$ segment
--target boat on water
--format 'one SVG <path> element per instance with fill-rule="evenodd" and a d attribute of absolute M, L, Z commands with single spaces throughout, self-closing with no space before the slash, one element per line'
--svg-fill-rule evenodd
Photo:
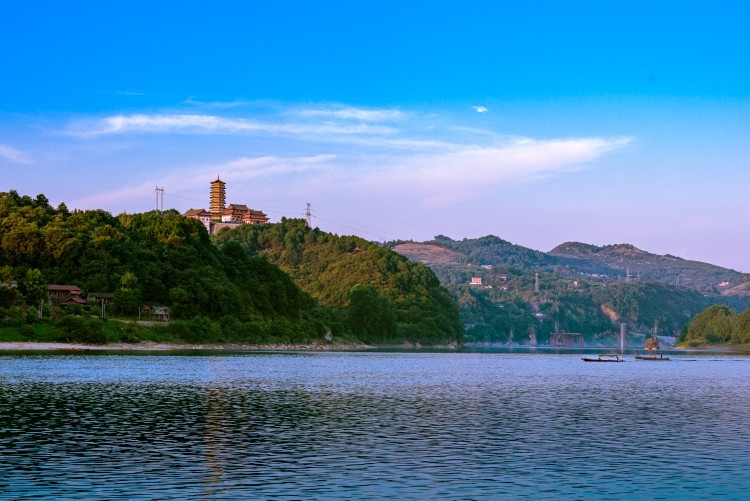
<path fill-rule="evenodd" d="M 653 361 L 669 361 L 670 359 L 669 357 L 665 357 L 662 353 L 656 353 L 652 354 L 642 355 L 639 353 L 637 351 L 634 357 L 636 360 Z"/>
<path fill-rule="evenodd" d="M 624 359 L 618 354 L 614 353 L 612 354 L 601 354 L 596 357 L 582 357 L 582 360 L 586 362 L 624 362 Z"/>

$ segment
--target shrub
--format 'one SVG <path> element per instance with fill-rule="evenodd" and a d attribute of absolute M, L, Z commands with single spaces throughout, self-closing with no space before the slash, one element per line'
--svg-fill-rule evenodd
<path fill-rule="evenodd" d="M 68 341 L 73 342 L 78 342 L 90 344 L 107 344 L 107 338 L 104 326 L 104 322 L 100 319 L 85 317 L 76 317 L 69 315 L 65 315 L 57 321 L 57 325 L 65 335 L 61 336 Z"/>
<path fill-rule="evenodd" d="M 34 327 L 28 324 L 24 324 L 19 328 L 19 332 L 21 336 L 30 340 L 35 340 L 36 338 L 36 333 Z"/>

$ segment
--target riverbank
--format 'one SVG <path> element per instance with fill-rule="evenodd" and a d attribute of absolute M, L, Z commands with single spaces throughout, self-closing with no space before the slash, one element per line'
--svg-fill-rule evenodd
<path fill-rule="evenodd" d="M 721 345 L 711 345 L 689 346 L 684 346 L 680 345 L 670 349 L 670 350 L 681 351 L 699 351 L 722 352 L 731 352 L 750 353 L 750 345 L 745 344 L 741 345 L 732 344 L 732 345 L 723 344 Z"/>
<path fill-rule="evenodd" d="M 404 350 L 434 349 L 445 350 L 455 350 L 460 348 L 456 345 L 440 346 L 424 346 L 405 343 L 400 345 L 377 346 L 360 343 L 324 343 L 302 344 L 193 344 L 159 343 L 148 341 L 137 343 L 111 343 L 102 345 L 73 343 L 33 342 L 17 341 L 19 342 L 0 342 L 0 351 L 174 351 L 197 350 L 238 351 L 349 351 L 383 349 Z M 750 345 L 705 345 L 697 347 L 688 347 L 680 346 L 667 348 L 666 351 L 750 353 Z M 466 344 L 467 348 L 487 347 L 484 343 Z M 530 348 L 520 345 L 515 348 Z M 507 346 L 493 346 L 500 348 L 507 348 Z"/>
<path fill-rule="evenodd" d="M 357 343 L 326 343 L 304 345 L 292 344 L 247 345 L 237 344 L 172 344 L 149 342 L 133 343 L 113 343 L 101 345 L 70 343 L 36 342 L 0 342 L 0 351 L 114 351 L 145 351 L 198 350 L 215 350 L 238 351 L 244 350 L 265 351 L 338 351 L 372 349 L 373 346 Z"/>

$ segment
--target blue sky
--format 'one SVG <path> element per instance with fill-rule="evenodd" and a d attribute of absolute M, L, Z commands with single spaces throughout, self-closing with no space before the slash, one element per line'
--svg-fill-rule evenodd
<path fill-rule="evenodd" d="M 227 199 L 264 211 L 273 219 L 304 216 L 306 202 L 312 205 L 314 226 L 339 234 L 354 234 L 373 240 L 428 240 L 439 233 L 457 239 L 493 234 L 517 244 L 545 251 L 569 240 L 601 245 L 627 242 L 651 253 L 676 255 L 750 273 L 750 2 L 689 2 L 381 1 L 167 2 L 7 2 L 0 15 L 0 190 L 45 195 L 55 204 L 63 201 L 71 208 L 102 208 L 114 214 L 155 209 L 155 186 L 165 187 L 164 207 L 183 210 L 208 206 L 208 183 L 219 175 L 227 182 Z"/>

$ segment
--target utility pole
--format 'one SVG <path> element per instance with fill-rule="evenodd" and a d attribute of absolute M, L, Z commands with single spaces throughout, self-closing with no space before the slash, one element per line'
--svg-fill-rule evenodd
<path fill-rule="evenodd" d="M 305 211 L 306 219 L 306 223 L 309 228 L 311 225 L 311 204 L 309 203 L 307 203 L 306 212 Z"/>
<path fill-rule="evenodd" d="M 105 317 L 105 300 L 103 299 L 101 299 L 102 308 L 101 311 L 101 318 L 104 319 Z"/>

